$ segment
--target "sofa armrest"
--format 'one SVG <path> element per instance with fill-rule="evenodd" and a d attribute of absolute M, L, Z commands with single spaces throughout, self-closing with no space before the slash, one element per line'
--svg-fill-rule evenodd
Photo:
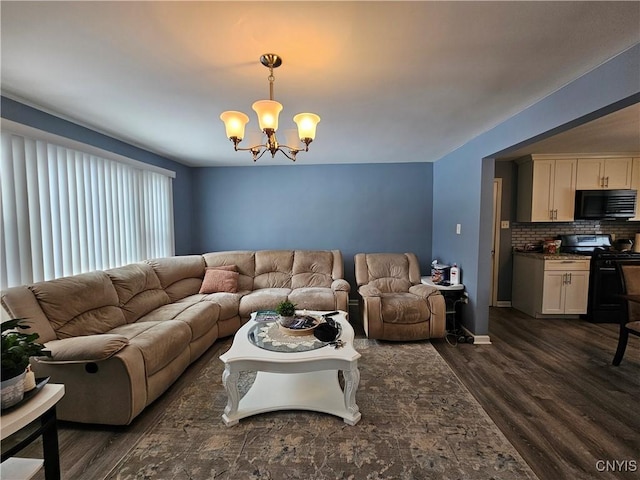
<path fill-rule="evenodd" d="M 96 362 L 108 359 L 129 344 L 128 340 L 125 336 L 114 334 L 98 334 L 93 335 L 74 337 L 50 341 L 45 344 L 45 348 L 51 354 L 47 357 L 38 357 L 37 361 L 41 363 L 79 363 Z"/>
<path fill-rule="evenodd" d="M 430 285 L 422 284 L 416 284 L 418 285 L 413 285 L 409 288 L 409 292 L 422 298 L 426 298 L 433 294 L 438 294 L 439 290 L 435 287 Z"/>
<path fill-rule="evenodd" d="M 380 297 L 382 293 L 379 289 L 373 286 L 369 285 L 362 285 L 358 290 L 358 291 L 362 297 Z"/>
<path fill-rule="evenodd" d="M 444 338 L 446 334 L 446 306 L 444 296 L 441 294 L 432 294 L 426 298 L 431 313 L 430 316 L 430 332 L 429 334 L 430 338 Z"/>
<path fill-rule="evenodd" d="M 342 279 L 336 279 L 335 281 L 334 279 L 331 285 L 331 289 L 334 291 L 341 291 L 350 292 L 350 286 L 349 284 L 346 280 Z"/>

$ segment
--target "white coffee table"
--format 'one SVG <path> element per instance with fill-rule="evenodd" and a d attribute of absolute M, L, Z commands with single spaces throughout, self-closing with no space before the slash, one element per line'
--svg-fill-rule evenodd
<path fill-rule="evenodd" d="M 235 335 L 231 348 L 219 358 L 225 365 L 222 380 L 228 396 L 228 400 L 222 419 L 227 426 L 234 426 L 242 418 L 261 413 L 283 410 L 307 410 L 327 413 L 343 418 L 346 424 L 355 425 L 361 417 L 355 398 L 360 377 L 357 362 L 360 355 L 353 347 L 354 331 L 349 323 L 345 312 L 339 312 L 333 319 L 340 323 L 342 330 L 340 338 L 345 344 L 340 349 L 329 345 L 309 351 L 271 351 L 257 346 L 248 339 L 251 328 L 258 328 L 254 313 L 251 318 Z M 238 380 L 242 371 L 257 371 L 255 381 L 244 396 L 240 398 Z M 338 371 L 343 371 L 344 391 L 339 385 Z M 320 314 L 328 312 L 308 311 L 309 314 Z"/>

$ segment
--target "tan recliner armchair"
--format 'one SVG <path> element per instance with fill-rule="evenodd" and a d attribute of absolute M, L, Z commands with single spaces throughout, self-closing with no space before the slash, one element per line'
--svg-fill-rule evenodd
<path fill-rule="evenodd" d="M 361 253 L 355 255 L 355 275 L 360 297 L 360 311 L 362 316 L 364 329 L 368 338 L 396 341 L 419 340 L 445 337 L 446 313 L 444 297 L 435 287 L 421 284 L 420 269 L 417 257 L 412 253 Z"/>

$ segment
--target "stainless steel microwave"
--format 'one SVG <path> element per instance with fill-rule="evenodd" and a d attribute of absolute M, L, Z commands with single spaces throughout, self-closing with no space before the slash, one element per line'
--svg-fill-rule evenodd
<path fill-rule="evenodd" d="M 577 190 L 575 200 L 575 219 L 627 219 L 635 217 L 635 212 L 637 191 L 629 189 L 619 190 Z"/>

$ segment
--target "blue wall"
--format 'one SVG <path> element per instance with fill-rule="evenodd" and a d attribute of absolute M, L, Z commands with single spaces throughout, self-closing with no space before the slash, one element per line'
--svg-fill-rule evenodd
<path fill-rule="evenodd" d="M 177 175 L 174 183 L 176 232 L 176 252 L 180 254 L 232 249 L 302 248 L 307 249 L 340 249 L 344 253 L 346 278 L 353 284 L 353 255 L 358 252 L 389 251 L 413 251 L 420 257 L 423 273 L 428 272 L 428 264 L 433 257 L 444 263 L 459 263 L 471 303 L 464 310 L 464 325 L 477 335 L 487 334 L 491 263 L 492 192 L 495 155 L 560 132 L 640 101 L 640 45 L 636 45 L 487 132 L 473 139 L 433 164 L 365 164 L 316 166 L 310 165 L 231 167 L 192 169 L 135 147 L 2 97 L 2 117 L 93 145 L 100 148 L 176 171 Z M 458 222 L 462 228 L 460 236 L 455 233 Z"/>
<path fill-rule="evenodd" d="M 191 232 L 192 224 L 192 190 L 191 183 L 192 169 L 183 165 L 150 152 L 41 111 L 5 97 L 1 97 L 1 117 L 45 131 L 91 145 L 95 147 L 170 170 L 177 172 L 173 185 L 174 204 L 175 242 L 176 254 L 180 255 L 193 253 Z"/>
<path fill-rule="evenodd" d="M 449 198 L 447 202 L 434 201 L 433 226 L 433 255 L 448 263 L 456 261 L 461 265 L 462 278 L 470 298 L 470 305 L 464 310 L 464 325 L 477 335 L 488 334 L 488 311 L 491 276 L 492 195 L 494 171 L 494 158 L 497 152 L 507 151 L 514 146 L 522 146 L 573 127 L 597 117 L 640 101 L 640 45 L 636 45 L 487 132 L 475 138 L 435 163 L 433 191 L 434 199 Z M 455 223 L 462 223 L 462 235 L 455 235 Z"/>
<path fill-rule="evenodd" d="M 433 163 L 331 165 L 317 166 L 298 163 L 286 166 L 262 166 L 191 168 L 2 96 L 2 117 L 141 161 L 175 171 L 174 198 L 176 254 L 180 255 L 218 250 L 260 249 L 338 249 L 342 251 L 345 263 L 345 275 L 354 287 L 353 256 L 359 252 L 416 252 L 426 273 L 431 259 L 431 242 Z"/>
<path fill-rule="evenodd" d="M 427 270 L 431 255 L 432 197 L 431 191 L 433 163 L 325 165 L 305 165 L 296 163 L 288 166 L 232 167 L 204 168 L 196 169 L 194 177 L 195 207 L 194 247 L 199 251 L 246 249 L 336 249 L 342 250 L 345 266 L 345 276 L 354 287 L 353 255 L 360 252 L 416 252 L 425 273 Z"/>

